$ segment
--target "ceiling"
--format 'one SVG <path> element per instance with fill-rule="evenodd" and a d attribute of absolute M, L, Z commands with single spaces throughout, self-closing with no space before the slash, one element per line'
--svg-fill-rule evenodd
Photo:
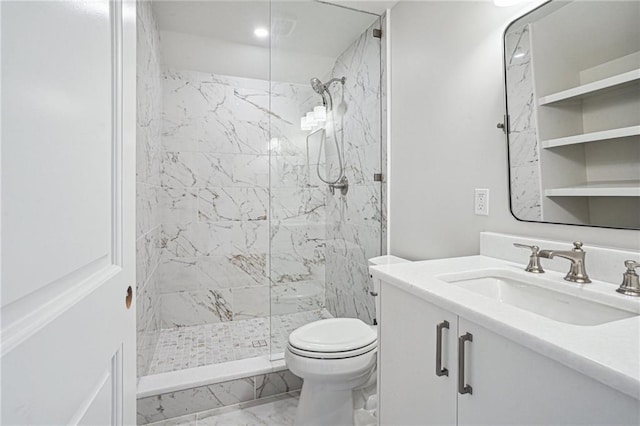
<path fill-rule="evenodd" d="M 386 7 L 392 6 L 397 2 L 377 1 L 332 1 L 346 7 L 306 0 L 286 1 L 205 1 L 166 0 L 154 2 L 154 11 L 160 30 L 179 32 L 236 43 L 264 47 L 269 47 L 269 38 L 259 39 L 254 34 L 254 28 L 263 27 L 271 30 L 271 48 L 336 58 L 367 28 L 380 18 L 372 13 L 382 13 Z M 370 13 L 351 10 L 353 6 Z"/>
<path fill-rule="evenodd" d="M 332 3 L 338 5 L 376 14 L 380 15 L 384 14 L 387 9 L 390 9 L 398 3 L 398 1 L 387 1 L 379 0 L 381 1 L 373 0 L 352 0 L 348 1 L 334 0 L 322 0 L 323 2 L 328 3 Z"/>

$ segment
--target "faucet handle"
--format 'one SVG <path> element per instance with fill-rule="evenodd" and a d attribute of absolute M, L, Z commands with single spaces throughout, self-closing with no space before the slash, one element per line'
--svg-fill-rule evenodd
<path fill-rule="evenodd" d="M 529 245 L 518 243 L 514 243 L 513 245 L 518 248 L 529 248 L 532 252 L 533 253 L 537 254 L 539 251 L 539 247 L 535 245 Z"/>
<path fill-rule="evenodd" d="M 635 273 L 635 269 L 639 267 L 640 267 L 640 263 L 637 262 L 632 260 L 626 260 L 624 263 L 627 268 L 627 273 Z"/>
<path fill-rule="evenodd" d="M 520 248 L 529 248 L 531 251 L 531 255 L 529 259 L 529 263 L 525 269 L 525 271 L 533 273 L 545 273 L 540 263 L 539 256 L 539 247 L 535 245 L 527 245 L 518 243 L 514 243 L 514 246 Z"/>
<path fill-rule="evenodd" d="M 640 267 L 640 263 L 632 260 L 626 260 L 624 263 L 628 270 L 623 274 L 623 281 L 619 288 L 616 291 L 622 294 L 631 296 L 640 297 L 640 278 L 635 271 L 636 268 Z"/>

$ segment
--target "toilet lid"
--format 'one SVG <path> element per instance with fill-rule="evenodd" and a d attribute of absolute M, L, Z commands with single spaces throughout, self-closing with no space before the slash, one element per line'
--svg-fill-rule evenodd
<path fill-rule="evenodd" d="M 316 321 L 305 325 L 293 331 L 289 337 L 289 345 L 295 348 L 305 351 L 328 353 L 353 351 L 354 350 L 366 347 L 377 341 L 377 334 L 371 327 L 359 319 L 347 318 L 335 318 Z"/>

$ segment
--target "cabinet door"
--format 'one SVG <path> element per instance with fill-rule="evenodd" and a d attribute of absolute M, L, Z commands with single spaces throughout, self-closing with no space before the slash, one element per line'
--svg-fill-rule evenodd
<path fill-rule="evenodd" d="M 380 337 L 379 343 L 380 393 L 379 419 L 381 425 L 454 425 L 456 421 L 456 345 L 457 317 L 397 288 L 383 283 L 381 290 Z M 442 328 L 442 367 L 448 369 L 448 375 L 436 375 L 436 349 L 437 325 L 447 321 L 450 329 Z"/>
<path fill-rule="evenodd" d="M 458 425 L 640 425 L 639 402 L 634 399 L 552 360 L 459 317 L 459 336 L 468 332 L 472 334 L 472 341 L 465 343 L 465 383 L 473 388 L 471 394 L 458 394 Z"/>

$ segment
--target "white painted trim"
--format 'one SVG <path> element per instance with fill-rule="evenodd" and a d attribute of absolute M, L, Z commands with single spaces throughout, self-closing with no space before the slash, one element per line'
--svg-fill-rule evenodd
<path fill-rule="evenodd" d="M 0 104 L 0 212 L 5 211 L 2 208 L 2 173 L 2 153 L 3 149 L 1 149 L 2 145 L 2 113 L 2 108 Z M 0 244 L 0 290 L 2 287 L 2 259 L 4 259 L 2 255 L 2 244 Z M 4 69 L 2 65 L 2 55 L 0 55 L 0 95 L 2 92 L 2 70 Z M 2 225 L 4 221 L 0 220 L 0 241 L 2 241 Z M 0 317 L 0 330 L 2 329 L 3 319 L 1 314 Z M 0 23 L 2 18 L 2 6 L 0 3 Z M 0 307 L 3 306 L 2 299 L 1 290 L 0 293 Z M 0 46 L 2 46 L 2 37 L 1 35 L 2 31 L 0 31 Z M 1 343 L 0 346 L 4 346 Z M 0 370 L 1 373 L 1 367 Z M 0 393 L 1 396 L 1 390 Z"/>
<path fill-rule="evenodd" d="M 123 387 L 124 381 L 122 363 L 123 362 L 122 355 L 124 349 L 124 345 L 121 345 L 117 352 L 113 355 L 111 362 L 112 388 L 112 424 L 117 425 L 124 425 L 124 420 L 123 401 L 124 396 Z"/>
<path fill-rule="evenodd" d="M 2 342 L 0 357 L 4 356 L 75 305 L 117 274 L 122 270 L 119 266 L 109 264 L 109 256 L 105 255 L 68 275 L 2 308 L 3 323 L 0 338 Z"/>
<path fill-rule="evenodd" d="M 136 147 L 136 62 L 137 48 L 136 44 L 137 34 L 137 0 L 121 0 L 121 99 L 121 147 L 122 151 L 121 176 L 121 193 L 122 209 L 121 234 L 122 268 L 125 273 L 122 284 L 123 296 L 127 286 L 133 287 L 135 296 L 136 260 Z M 135 397 L 136 389 L 136 304 L 134 295 L 134 302 L 127 312 L 127 334 L 121 350 L 122 408 L 122 424 L 136 424 L 136 401 Z"/>
<path fill-rule="evenodd" d="M 110 6 L 111 11 L 110 16 L 112 31 L 112 126 L 112 149 L 111 172 L 112 191 L 111 248 L 111 259 L 113 264 L 122 266 L 123 258 L 123 185 L 123 171 L 122 167 L 123 161 L 122 155 L 123 131 L 122 126 L 123 112 L 122 73 L 123 75 L 122 62 L 123 37 L 122 30 L 122 3 L 117 1 L 111 1 Z"/>
<path fill-rule="evenodd" d="M 71 425 L 78 425 L 85 415 L 100 392 L 104 387 L 111 376 L 111 372 L 106 370 L 98 381 L 96 386 L 87 396 L 80 405 L 79 408 L 69 421 L 68 424 Z"/>
<path fill-rule="evenodd" d="M 392 132 L 391 107 L 391 81 L 391 74 L 392 70 L 391 59 L 391 9 L 387 9 L 385 13 L 385 22 L 386 26 L 384 30 L 386 53 L 385 61 L 386 73 L 386 116 L 387 124 L 386 129 L 387 133 L 386 135 L 387 151 L 386 178 L 384 183 L 387 187 L 386 196 L 387 194 L 386 205 L 386 254 L 391 254 L 391 200 L 392 196 L 391 189 L 391 182 L 392 178 L 391 169 L 391 160 L 392 156 L 391 147 Z"/>

